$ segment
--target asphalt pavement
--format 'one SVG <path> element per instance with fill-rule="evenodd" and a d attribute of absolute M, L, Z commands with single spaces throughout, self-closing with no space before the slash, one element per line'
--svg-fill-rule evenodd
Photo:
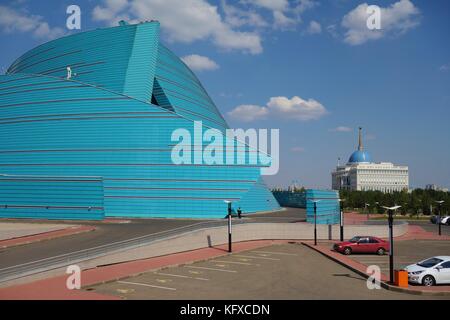
<path fill-rule="evenodd" d="M 420 296 L 390 291 L 383 289 L 368 289 L 366 279 L 310 249 L 300 244 L 283 244 L 250 250 L 212 259 L 146 273 L 112 282 L 92 286 L 84 289 L 93 292 L 116 296 L 125 299 L 222 299 L 226 300 L 247 299 L 342 299 L 346 300 L 351 299 L 448 299 L 448 297 L 434 297 Z"/>
<path fill-rule="evenodd" d="M 438 234 L 438 225 L 436 224 L 432 224 L 431 222 L 427 221 L 417 221 L 411 220 L 407 222 L 411 224 L 412 225 L 416 225 L 421 227 L 427 231 L 432 232 L 436 234 Z M 446 225 L 441 225 L 441 234 L 444 235 L 450 236 L 450 226 Z"/>
<path fill-rule="evenodd" d="M 111 243 L 138 237 L 159 232 L 208 221 L 209 220 L 187 219 L 122 219 L 124 220 L 115 222 L 111 219 L 110 222 L 90 221 L 77 221 L 76 224 L 90 225 L 96 227 L 95 231 L 45 241 L 37 242 L 25 245 L 0 249 L 0 269 L 55 256 L 95 247 Z M 287 208 L 283 211 L 244 215 L 242 221 L 250 223 L 273 222 L 293 222 L 305 220 L 305 210 L 296 208 Z M 50 221 L 40 221 L 26 220 L 26 222 L 39 224 L 40 223 L 47 223 Z M 67 223 L 67 221 L 51 221 L 52 224 L 63 223 Z M 22 220 L 7 220 L 11 222 L 24 222 L 23 218 Z"/>
<path fill-rule="evenodd" d="M 196 220 L 145 219 L 137 221 L 133 220 L 128 223 L 77 222 L 77 224 L 85 224 L 95 226 L 96 230 L 94 231 L 38 242 L 8 248 L 0 249 L 0 269 L 63 254 L 91 248 L 110 243 L 124 240 L 193 224 L 200 222 Z"/>

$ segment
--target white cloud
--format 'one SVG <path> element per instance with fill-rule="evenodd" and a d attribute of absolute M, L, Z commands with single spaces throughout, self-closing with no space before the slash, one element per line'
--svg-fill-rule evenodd
<path fill-rule="evenodd" d="M 286 97 L 271 97 L 267 105 L 270 109 L 272 113 L 289 118 L 306 121 L 307 120 L 313 120 L 318 119 L 328 113 L 327 112 L 324 106 L 316 100 L 312 99 L 305 100 L 297 96 L 295 96 L 290 99 Z"/>
<path fill-rule="evenodd" d="M 56 27 L 55 28 L 51 28 L 48 23 L 44 21 L 43 17 L 38 15 L 32 15 L 25 11 L 22 11 L 0 5 L 0 28 L 3 32 L 8 33 L 20 32 L 21 33 L 31 33 L 33 37 L 48 40 L 56 38 L 61 36 L 65 33 L 64 29 Z"/>
<path fill-rule="evenodd" d="M 409 0 L 401 0 L 385 8 L 381 8 L 381 30 L 370 30 L 367 26 L 367 20 L 370 14 L 367 14 L 366 10 L 369 5 L 366 3 L 361 4 L 344 16 L 341 23 L 342 27 L 346 29 L 344 40 L 347 43 L 351 45 L 359 45 L 371 40 L 375 40 L 380 39 L 387 35 L 397 35 L 402 34 L 415 27 L 419 24 L 419 18 L 420 10 Z"/>
<path fill-rule="evenodd" d="M 37 26 L 33 33 L 37 38 L 49 39 L 53 39 L 58 38 L 64 35 L 65 31 L 61 28 L 55 27 L 57 28 L 51 28 L 48 24 L 47 22 L 39 22 Z"/>
<path fill-rule="evenodd" d="M 189 43 L 199 40 L 204 40 L 211 39 L 214 44 L 219 47 L 226 50 L 238 50 L 253 54 L 258 54 L 263 51 L 260 36 L 254 32 L 243 32 L 234 30 L 230 25 L 224 22 L 216 7 L 210 4 L 205 0 L 129 0 L 125 6 L 118 5 L 116 1 L 104 0 L 102 5 L 94 7 L 93 16 L 94 20 L 110 22 L 113 19 L 117 20 L 117 16 L 128 16 L 137 21 L 142 21 L 154 19 L 160 21 L 162 30 L 169 41 Z"/>
<path fill-rule="evenodd" d="M 118 12 L 128 6 L 128 0 L 105 0 L 106 5 L 107 3 L 108 8 L 114 12 Z"/>
<path fill-rule="evenodd" d="M 281 118 L 304 121 L 313 120 L 317 120 L 328 113 L 325 107 L 317 101 L 313 99 L 305 100 L 297 96 L 295 96 L 290 99 L 286 97 L 281 96 L 279 97 L 271 97 L 266 105 L 267 106 L 249 105 L 240 105 L 228 113 L 232 117 L 245 122 L 266 118 L 268 115 Z"/>
<path fill-rule="evenodd" d="M 274 24 L 274 28 L 281 29 L 288 29 L 293 27 L 300 21 L 298 20 L 287 16 L 281 11 L 275 11 L 273 12 Z"/>
<path fill-rule="evenodd" d="M 244 32 L 238 32 L 231 30 L 228 26 L 222 25 L 215 34 L 213 38 L 213 42 L 219 47 L 223 48 L 227 50 L 241 50 L 248 53 L 253 54 L 258 54 L 262 53 L 263 49 L 261 45 L 261 40 L 259 36 L 254 33 Z"/>
<path fill-rule="evenodd" d="M 230 5 L 224 0 L 222 0 L 221 3 L 222 8 L 225 14 L 225 22 L 233 27 L 239 27 L 246 26 L 255 27 L 259 28 L 268 26 L 268 24 L 261 15 L 251 10 L 244 10 L 239 8 L 235 6 Z"/>
<path fill-rule="evenodd" d="M 196 54 L 191 54 L 193 55 L 188 55 L 181 58 L 186 65 L 187 65 L 194 71 L 208 71 L 215 70 L 219 68 L 219 66 L 216 62 L 205 56 L 198 55 Z"/>
<path fill-rule="evenodd" d="M 282 11 L 286 10 L 289 6 L 289 4 L 288 0 L 247 0 L 241 2 L 248 3 L 249 3 L 259 7 L 274 11 Z"/>
<path fill-rule="evenodd" d="M 331 129 L 328 131 L 335 132 L 349 132 L 353 131 L 353 129 L 349 127 L 343 126 L 338 126 L 338 127 Z"/>
<path fill-rule="evenodd" d="M 313 0 L 297 0 L 293 1 L 283 0 L 241 0 L 240 2 L 244 4 L 248 4 L 255 7 L 260 8 L 266 9 L 272 11 L 273 19 L 273 26 L 275 29 L 290 30 L 294 29 L 297 24 L 301 22 L 301 18 L 300 15 L 306 11 L 316 7 L 319 3 Z"/>
<path fill-rule="evenodd" d="M 129 16 L 125 14 L 119 16 L 119 12 L 129 7 L 128 0 L 104 0 L 104 6 L 98 6 L 94 7 L 92 14 L 93 19 L 97 21 L 109 21 L 109 25 L 113 26 L 117 25 L 117 22 L 121 20 L 129 20 Z"/>
<path fill-rule="evenodd" d="M 337 30 L 337 26 L 335 24 L 331 24 L 326 27 L 326 31 L 334 38 L 339 38 L 339 35 Z"/>
<path fill-rule="evenodd" d="M 319 5 L 319 3 L 318 1 L 310 0 L 299 0 L 299 2 L 297 6 L 296 6 L 294 10 L 298 13 L 300 14 L 315 7 Z"/>
<path fill-rule="evenodd" d="M 450 63 L 446 64 L 445 64 L 439 67 L 439 71 L 443 72 L 447 72 L 450 71 Z"/>
<path fill-rule="evenodd" d="M 314 20 L 310 22 L 309 25 L 307 29 L 307 33 L 310 34 L 319 34 L 323 31 L 322 30 L 321 24 Z"/>
<path fill-rule="evenodd" d="M 248 122 L 265 118 L 268 115 L 269 111 L 267 107 L 263 107 L 256 105 L 240 105 L 231 111 L 227 113 L 234 118 L 244 122 Z"/>

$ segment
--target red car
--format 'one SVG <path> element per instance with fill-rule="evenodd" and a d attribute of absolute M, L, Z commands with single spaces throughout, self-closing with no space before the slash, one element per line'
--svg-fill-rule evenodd
<path fill-rule="evenodd" d="M 368 236 L 356 236 L 349 240 L 334 244 L 333 249 L 338 252 L 348 255 L 355 253 L 375 253 L 379 255 L 383 255 L 389 251 L 389 242 L 376 237 Z"/>

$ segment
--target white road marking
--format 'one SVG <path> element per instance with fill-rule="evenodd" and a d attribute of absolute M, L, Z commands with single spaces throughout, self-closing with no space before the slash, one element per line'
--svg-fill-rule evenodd
<path fill-rule="evenodd" d="M 117 293 L 118 292 L 123 294 L 132 293 L 136 291 L 133 289 L 116 289 Z"/>
<path fill-rule="evenodd" d="M 132 282 L 124 281 L 118 281 L 118 283 L 134 285 L 140 286 L 144 286 L 149 287 L 163 289 L 167 290 L 171 290 L 173 291 L 177 289 L 175 288 L 173 288 L 158 286 L 148 284 Z"/>
<path fill-rule="evenodd" d="M 281 259 L 275 258 L 264 257 L 258 256 L 252 256 L 240 255 L 236 255 L 236 257 L 252 258 L 262 259 L 271 260 L 279 261 Z"/>
<path fill-rule="evenodd" d="M 197 277 L 192 277 L 184 275 L 180 275 L 164 273 L 159 273 L 155 272 L 155 274 L 159 275 L 175 277 L 184 278 L 194 279 L 198 280 L 207 281 L 210 279 Z"/>
<path fill-rule="evenodd" d="M 156 281 L 161 283 L 172 282 L 172 280 L 170 279 L 156 279 Z"/>
<path fill-rule="evenodd" d="M 190 270 L 188 272 L 192 274 L 201 274 L 202 272 Z"/>
<path fill-rule="evenodd" d="M 249 259 L 241 258 L 237 260 L 244 261 L 249 261 L 254 259 Z"/>
<path fill-rule="evenodd" d="M 281 252 L 275 252 L 265 251 L 261 251 L 257 250 L 259 251 L 254 251 L 251 253 L 256 253 L 273 254 L 285 255 L 290 256 L 299 256 L 296 254 Z"/>
<path fill-rule="evenodd" d="M 388 258 L 381 259 L 377 259 L 373 258 L 372 259 L 368 258 L 358 258 L 353 260 L 360 262 L 372 262 L 387 263 L 389 262 Z M 408 262 L 412 260 L 406 259 L 396 259 L 396 261 Z"/>
<path fill-rule="evenodd" d="M 260 266 L 260 264 L 255 264 L 243 262 L 229 261 L 216 260 L 215 262 L 224 263 L 234 264 L 245 265 L 249 265 Z"/>
<path fill-rule="evenodd" d="M 228 270 L 213 268 L 204 267 L 194 266 L 185 266 L 188 268 L 202 269 L 206 270 L 219 271 L 224 272 L 235 273 L 238 271 L 232 270 Z"/>

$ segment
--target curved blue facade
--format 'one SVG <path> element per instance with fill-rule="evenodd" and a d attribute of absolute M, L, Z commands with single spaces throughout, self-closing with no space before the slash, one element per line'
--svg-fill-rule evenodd
<path fill-rule="evenodd" d="M 221 164 L 173 164 L 171 154 L 174 143 L 170 136 L 176 128 L 184 128 L 194 135 L 194 127 L 201 120 L 203 130 L 214 127 L 223 133 L 228 125 L 195 75 L 185 64 L 159 41 L 159 22 L 133 24 L 75 34 L 46 43 L 24 54 L 9 67 L 6 75 L 0 76 L 0 175 L 20 177 L 33 177 L 35 183 L 57 177 L 95 177 L 102 180 L 104 215 L 112 217 L 183 217 L 202 218 L 223 217 L 226 213 L 226 200 L 233 200 L 233 208 L 241 207 L 244 213 L 277 210 L 280 206 L 260 178 L 261 163 Z M 25 201 L 29 204 L 34 201 L 50 210 L 59 205 L 53 196 L 54 192 L 49 188 L 48 193 L 42 192 L 35 196 L 19 190 L 13 194 L 0 195 L 0 205 L 19 206 Z M 19 212 L 0 210 L 0 216 L 46 217 L 44 213 L 35 215 L 26 208 Z M 239 141 L 234 142 L 240 145 L 247 159 L 252 150 Z M 67 67 L 72 70 L 72 77 L 67 79 Z"/>

